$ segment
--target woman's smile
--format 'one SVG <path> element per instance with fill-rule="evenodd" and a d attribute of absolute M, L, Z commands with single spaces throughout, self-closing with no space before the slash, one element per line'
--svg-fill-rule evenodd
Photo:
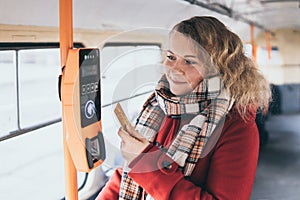
<path fill-rule="evenodd" d="M 174 84 L 178 85 L 187 84 L 188 82 L 184 80 L 180 80 L 179 78 L 175 78 L 175 77 L 169 74 L 167 75 L 169 80 Z"/>

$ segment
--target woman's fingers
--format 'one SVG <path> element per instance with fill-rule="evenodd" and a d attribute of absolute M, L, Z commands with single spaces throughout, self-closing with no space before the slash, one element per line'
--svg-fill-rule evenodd
<path fill-rule="evenodd" d="M 120 137 L 122 141 L 123 149 L 125 146 L 123 145 L 130 144 L 128 145 L 133 145 L 137 143 L 138 142 L 142 142 L 137 138 L 135 137 L 130 133 L 122 128 L 120 128 L 118 132 L 118 134 Z"/>
<path fill-rule="evenodd" d="M 149 142 L 138 133 L 139 132 L 133 129 L 129 128 L 127 129 L 129 130 L 125 130 L 122 128 L 120 128 L 118 132 L 118 134 L 120 137 L 122 141 L 121 142 L 121 149 L 123 157 L 128 161 L 130 161 L 133 159 L 142 152 L 145 147 L 148 146 Z"/>
<path fill-rule="evenodd" d="M 138 140 L 142 142 L 145 140 L 146 140 L 139 132 L 134 129 L 135 128 L 131 126 L 127 126 L 126 124 L 126 129 L 131 136 Z"/>
<path fill-rule="evenodd" d="M 129 137 L 129 133 L 122 128 L 120 128 L 118 132 L 118 134 L 122 140 L 127 140 L 125 139 Z"/>

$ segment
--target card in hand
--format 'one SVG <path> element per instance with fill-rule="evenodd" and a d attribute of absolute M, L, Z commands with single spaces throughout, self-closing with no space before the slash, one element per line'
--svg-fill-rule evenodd
<path fill-rule="evenodd" d="M 123 129 L 126 130 L 126 126 L 129 127 L 131 126 L 131 124 L 124 112 L 124 111 L 121 106 L 120 103 L 117 103 L 117 104 L 114 110 L 115 114 L 117 117 Z"/>

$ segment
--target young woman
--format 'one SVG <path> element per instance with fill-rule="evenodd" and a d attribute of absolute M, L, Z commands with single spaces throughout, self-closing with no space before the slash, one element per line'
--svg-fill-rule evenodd
<path fill-rule="evenodd" d="M 124 199 L 132 200 L 151 199 L 159 200 L 206 199 L 236 199 L 241 200 L 250 198 L 252 187 L 254 181 L 258 156 L 259 142 L 259 136 L 255 120 L 256 109 L 267 106 L 270 99 L 269 85 L 251 60 L 245 56 L 242 43 L 239 37 L 230 31 L 219 21 L 212 17 L 194 17 L 176 24 L 170 33 L 169 46 L 164 63 L 166 70 L 153 93 L 146 102 L 134 128 L 128 126 L 126 130 L 120 129 L 118 133 L 122 140 L 121 147 L 123 156 L 128 163 L 125 167 L 117 169 L 96 199 L 101 200 Z"/>

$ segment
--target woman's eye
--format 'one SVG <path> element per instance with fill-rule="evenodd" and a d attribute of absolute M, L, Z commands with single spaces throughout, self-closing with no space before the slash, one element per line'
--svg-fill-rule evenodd
<path fill-rule="evenodd" d="M 191 60 L 185 60 L 185 63 L 191 65 L 196 64 L 196 62 Z"/>
<path fill-rule="evenodd" d="M 175 57 L 171 55 L 167 55 L 166 57 L 170 60 L 174 61 L 175 60 L 177 59 Z"/>

